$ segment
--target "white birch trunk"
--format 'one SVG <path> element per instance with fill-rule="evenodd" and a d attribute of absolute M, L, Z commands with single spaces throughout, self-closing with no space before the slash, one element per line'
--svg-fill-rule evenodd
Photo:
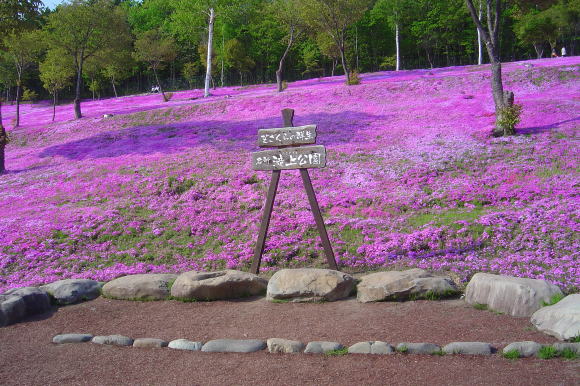
<path fill-rule="evenodd" d="M 478 65 L 481 65 L 483 61 L 483 47 L 482 42 L 481 33 L 477 27 L 478 45 Z M 478 16 L 480 23 L 482 19 L 482 4 L 483 6 L 482 0 L 480 0 L 479 5 L 479 14 Z"/>
<path fill-rule="evenodd" d="M 400 69 L 400 52 L 399 33 L 399 22 L 395 23 L 395 28 L 396 48 L 396 71 L 399 71 Z"/>
<path fill-rule="evenodd" d="M 211 72 L 212 60 L 213 33 L 214 22 L 215 18 L 215 12 L 213 8 L 210 8 L 209 13 L 208 38 L 207 56 L 206 67 L 206 73 L 204 93 L 204 97 L 209 97 L 210 95 Z"/>

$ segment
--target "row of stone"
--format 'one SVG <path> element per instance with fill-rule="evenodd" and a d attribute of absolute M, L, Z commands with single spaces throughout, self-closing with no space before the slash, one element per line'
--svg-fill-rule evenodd
<path fill-rule="evenodd" d="M 90 342 L 98 344 L 121 346 L 130 346 L 142 348 L 159 348 L 166 347 L 183 350 L 209 352 L 249 353 L 264 350 L 267 346 L 269 353 L 300 353 L 321 354 L 336 353 L 342 350 L 351 354 L 391 354 L 395 353 L 437 355 L 450 354 L 473 355 L 490 355 L 496 351 L 491 344 L 483 342 L 453 342 L 442 347 L 431 343 L 400 343 L 395 347 L 385 342 L 379 341 L 367 341 L 354 344 L 345 350 L 345 346 L 337 342 L 323 341 L 314 341 L 307 344 L 297 341 L 278 338 L 271 338 L 266 341 L 251 339 L 244 340 L 226 339 L 218 339 L 209 341 L 205 343 L 180 339 L 169 341 L 153 338 L 143 338 L 133 339 L 122 335 L 94 336 L 87 334 L 63 334 L 53 337 L 53 343 L 58 344 Z M 544 345 L 535 342 L 527 341 L 525 342 L 515 342 L 508 345 L 502 350 L 504 354 L 516 351 L 520 357 L 526 357 L 537 356 Z M 580 356 L 580 343 L 557 343 L 552 346 L 558 352 L 568 349 Z"/>
<path fill-rule="evenodd" d="M 180 274 L 143 274 L 120 277 L 105 284 L 91 280 L 69 279 L 52 283 L 38 288 L 12 290 L 0 296 L 0 325 L 10 324 L 21 319 L 24 315 L 45 312 L 46 307 L 40 307 L 34 312 L 20 292 L 46 292 L 60 305 L 93 299 L 101 293 L 106 297 L 129 300 L 160 300 L 172 298 L 187 300 L 219 300 L 266 294 L 268 300 L 284 302 L 334 301 L 350 296 L 355 288 L 356 280 L 350 275 L 338 271 L 323 269 L 285 269 L 276 272 L 269 281 L 247 272 L 229 270 L 203 273 L 193 271 Z M 561 290 L 556 286 L 543 280 L 529 279 L 478 273 L 471 280 L 467 286 L 465 299 L 468 304 L 483 305 L 492 310 L 515 316 L 529 316 L 533 314 L 532 322 L 537 328 L 561 339 L 569 339 L 580 334 L 580 295 L 570 295 L 556 305 L 539 310 L 543 302 L 549 302 L 556 296 L 563 296 Z M 457 293 L 457 288 L 451 279 L 433 274 L 421 269 L 412 269 L 404 271 L 391 271 L 374 273 L 362 277 L 356 288 L 357 299 L 362 302 L 424 298 L 433 299 Z"/>

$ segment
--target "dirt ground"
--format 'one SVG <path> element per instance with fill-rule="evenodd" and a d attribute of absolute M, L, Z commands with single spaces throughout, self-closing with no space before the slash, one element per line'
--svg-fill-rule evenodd
<path fill-rule="evenodd" d="M 23 385 L 83 384 L 92 385 L 229 385 L 264 384 L 293 385 L 369 385 L 373 384 L 414 385 L 469 385 L 492 384 L 527 385 L 580 385 L 580 361 L 525 359 L 510 361 L 496 354 L 489 357 L 396 355 L 349 355 L 338 357 L 301 354 L 270 354 L 266 351 L 249 354 L 221 354 L 162 349 L 144 349 L 102 346 L 90 343 L 61 345 L 51 344 L 52 336 L 63 333 L 88 333 L 96 335 L 122 334 L 133 338 L 150 337 L 171 340 L 181 338 L 203 341 L 220 338 L 245 339 L 266 339 L 276 337 L 303 341 L 328 340 L 348 345 L 367 340 L 382 340 L 395 345 L 401 342 L 429 342 L 443 345 L 453 341 L 487 341 L 499 350 L 510 342 L 531 340 L 541 343 L 554 343 L 555 339 L 534 330 L 526 318 L 515 318 L 472 308 L 460 300 L 393 302 L 360 304 L 355 299 L 317 304 L 271 303 L 262 298 L 227 301 L 188 303 L 174 301 L 152 302 L 132 302 L 99 298 L 93 301 L 56 309 L 51 313 L 0 329 L 0 385 Z"/>

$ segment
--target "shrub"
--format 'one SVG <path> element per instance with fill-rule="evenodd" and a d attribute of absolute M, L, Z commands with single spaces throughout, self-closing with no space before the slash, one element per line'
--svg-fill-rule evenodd
<path fill-rule="evenodd" d="M 358 71 L 351 71 L 350 74 L 350 78 L 347 82 L 348 85 L 359 85 L 360 83 L 360 79 Z"/>
<path fill-rule="evenodd" d="M 347 347 L 343 347 L 343 348 L 333 350 L 325 352 L 325 355 L 330 356 L 340 356 L 347 355 L 348 353 L 348 349 Z"/>
<path fill-rule="evenodd" d="M 574 350 L 570 348 L 564 348 L 559 354 L 561 357 L 570 360 L 577 359 L 578 357 L 578 355 L 575 350 Z"/>
<path fill-rule="evenodd" d="M 379 66 L 380 69 L 385 70 L 392 70 L 396 69 L 396 55 L 391 55 L 393 56 L 387 56 L 383 58 L 383 60 Z"/>
<path fill-rule="evenodd" d="M 287 81 L 283 80 L 285 81 L 282 81 L 281 85 L 282 91 L 286 90 L 288 86 L 288 85 Z"/>
<path fill-rule="evenodd" d="M 34 91 L 27 88 L 23 88 L 22 100 L 25 101 L 29 101 L 33 102 L 38 99 L 38 94 Z"/>
<path fill-rule="evenodd" d="M 500 110 L 499 115 L 497 121 L 497 126 L 503 129 L 505 134 L 515 134 L 515 127 L 521 122 L 522 105 L 517 104 L 513 104 Z"/>
<path fill-rule="evenodd" d="M 571 338 L 570 341 L 573 343 L 580 343 L 580 332 L 579 334 Z"/>

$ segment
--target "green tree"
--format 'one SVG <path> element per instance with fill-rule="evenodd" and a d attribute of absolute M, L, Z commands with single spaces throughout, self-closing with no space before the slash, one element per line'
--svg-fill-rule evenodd
<path fill-rule="evenodd" d="M 158 86 L 165 102 L 169 101 L 168 100 L 164 92 L 158 77 L 158 70 L 163 68 L 165 63 L 174 60 L 176 53 L 176 49 L 174 39 L 168 36 L 163 36 L 157 29 L 143 33 L 135 42 L 135 48 L 134 57 L 136 60 L 148 63 L 149 67 L 153 72 Z"/>
<path fill-rule="evenodd" d="M 240 84 L 243 85 L 243 73 L 247 72 L 255 66 L 255 61 L 246 54 L 246 50 L 242 43 L 237 39 L 232 39 L 227 41 L 225 45 L 225 49 L 226 61 L 228 65 L 237 70 L 240 76 Z"/>
<path fill-rule="evenodd" d="M 302 0 L 300 3 L 300 15 L 301 19 L 312 31 L 325 32 L 333 39 L 341 54 L 342 65 L 345 72 L 347 84 L 350 82 L 350 73 L 348 63 L 346 56 L 346 47 L 348 27 L 359 20 L 366 11 L 370 4 L 370 0 Z"/>
<path fill-rule="evenodd" d="M 0 36 L 4 36 L 9 33 L 15 31 L 19 32 L 23 29 L 29 29 L 37 27 L 41 14 L 41 9 L 43 5 L 42 0 L 2 0 L 0 3 Z"/>
<path fill-rule="evenodd" d="M 546 41 L 550 43 L 552 49 L 555 49 L 555 43 L 558 32 L 558 27 L 551 17 L 544 12 L 531 11 L 531 12 L 524 14 L 518 21 L 516 25 L 516 37 L 525 44 L 529 44 L 533 46 L 538 59 L 542 58 L 544 49 L 544 44 Z"/>
<path fill-rule="evenodd" d="M 42 50 L 40 35 L 37 29 L 32 31 L 25 31 L 19 34 L 13 32 L 5 38 L 4 43 L 8 54 L 14 62 L 14 67 L 16 71 L 16 108 L 15 127 L 20 126 L 20 104 L 23 74 L 38 60 Z"/>
<path fill-rule="evenodd" d="M 372 13 L 375 18 L 386 18 L 389 24 L 393 27 L 395 31 L 396 63 L 395 70 L 399 72 L 401 63 L 400 56 L 400 33 L 402 25 L 405 22 L 409 19 L 409 12 L 411 5 L 409 1 L 399 0 L 378 0 L 375 4 L 372 10 Z"/>
<path fill-rule="evenodd" d="M 46 57 L 39 67 L 41 80 L 45 89 L 52 95 L 53 103 L 53 113 L 52 120 L 54 123 L 56 111 L 56 107 L 58 100 L 58 92 L 67 86 L 70 85 L 75 74 L 75 70 L 69 58 L 61 52 L 52 50 L 48 52 Z"/>
<path fill-rule="evenodd" d="M 115 6 L 111 0 L 70 0 L 69 2 L 59 6 L 55 12 L 49 15 L 46 27 L 49 47 L 56 50 L 63 52 L 71 58 L 76 70 L 76 81 L 74 107 L 76 119 L 82 118 L 81 107 L 81 91 L 84 65 L 88 59 L 128 39 L 129 31 L 125 13 L 121 8 Z"/>
<path fill-rule="evenodd" d="M 188 62 L 183 65 L 182 73 L 183 77 L 187 80 L 188 83 L 190 88 L 193 88 L 193 86 L 195 79 L 198 75 L 200 72 L 200 66 L 198 62 Z"/>

